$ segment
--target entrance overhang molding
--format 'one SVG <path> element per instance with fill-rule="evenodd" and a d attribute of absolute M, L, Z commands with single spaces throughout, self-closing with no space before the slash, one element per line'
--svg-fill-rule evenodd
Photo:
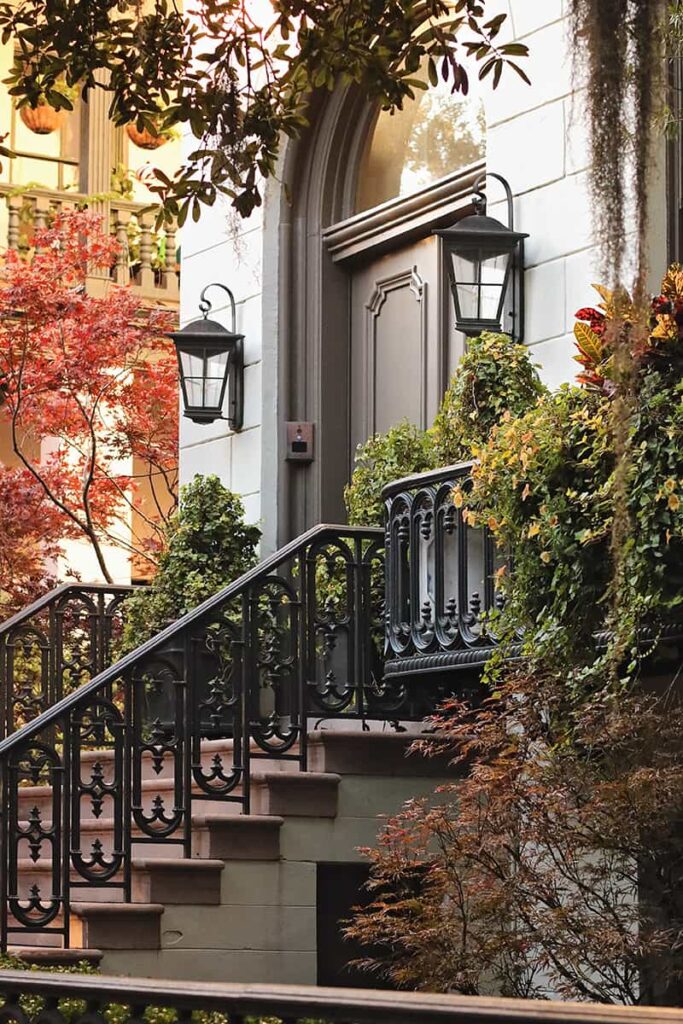
<path fill-rule="evenodd" d="M 333 261 L 339 263 L 376 255 L 398 243 L 428 236 L 437 227 L 444 226 L 472 211 L 472 185 L 485 168 L 485 163 L 481 161 L 456 172 L 408 196 L 394 198 L 381 205 L 353 216 L 323 231 L 323 240 Z"/>

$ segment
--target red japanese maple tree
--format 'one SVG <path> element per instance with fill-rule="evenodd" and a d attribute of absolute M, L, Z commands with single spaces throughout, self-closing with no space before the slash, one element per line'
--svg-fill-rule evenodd
<path fill-rule="evenodd" d="M 0 493 L 10 494 L 14 515 L 0 515 L 0 546 L 5 558 L 5 577 L 15 579 L 18 593 L 37 582 L 63 539 L 80 538 L 91 546 L 104 579 L 113 582 L 106 551 L 111 544 L 154 564 L 165 519 L 175 506 L 178 456 L 176 371 L 172 345 L 163 335 L 171 325 L 169 312 L 141 307 L 132 289 L 112 286 L 102 298 L 86 294 L 86 273 L 111 267 L 116 254 L 116 242 L 104 233 L 98 220 L 85 212 L 59 214 L 50 228 L 36 232 L 30 260 L 10 250 L 0 264 L 0 375 L 4 396 L 4 407 L 17 466 L 0 469 Z M 143 505 L 138 498 L 142 476 L 149 500 Z"/>

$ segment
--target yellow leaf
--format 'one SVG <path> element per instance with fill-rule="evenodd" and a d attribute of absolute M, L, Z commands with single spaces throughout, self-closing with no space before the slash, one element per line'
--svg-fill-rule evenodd
<path fill-rule="evenodd" d="M 595 291 L 600 295 L 607 307 L 610 307 L 613 301 L 614 293 L 606 288 L 602 285 L 594 283 L 592 286 Z"/>
<path fill-rule="evenodd" d="M 574 334 L 582 352 L 596 364 L 602 361 L 604 354 L 604 346 L 599 336 L 593 332 L 589 326 L 582 322 L 576 322 L 574 326 Z"/>

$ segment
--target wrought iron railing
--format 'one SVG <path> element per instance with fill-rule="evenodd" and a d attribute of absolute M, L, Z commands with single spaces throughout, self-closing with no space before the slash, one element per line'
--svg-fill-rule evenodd
<path fill-rule="evenodd" d="M 66 695 L 104 670 L 111 663 L 112 647 L 121 628 L 123 600 L 133 587 L 102 584 L 65 584 L 54 589 L 0 625 L 0 738 L 7 736 L 59 701 Z"/>
<path fill-rule="evenodd" d="M 459 496 L 465 499 L 470 488 L 472 463 L 464 463 L 398 480 L 385 488 L 387 569 L 386 650 L 385 673 L 387 677 L 428 675 L 454 683 L 453 670 L 467 673 L 460 680 L 475 679 L 496 644 L 491 613 L 502 608 L 502 599 L 496 588 L 496 570 L 504 563 L 486 526 L 473 525 Z"/>
<path fill-rule="evenodd" d="M 100 976 L 52 974 L 37 972 L 0 971 L 0 993 L 4 998 L 0 1018 L 9 1024 L 32 1024 L 33 1020 L 58 1024 L 101 1024 L 108 1018 L 107 1009 L 116 1006 L 115 1019 L 123 1024 L 137 1024 L 146 1019 L 145 1010 L 157 1007 L 177 1012 L 177 1022 L 189 1022 L 197 1010 L 211 1015 L 216 1024 L 240 1024 L 265 1021 L 281 1024 L 316 1021 L 322 1024 L 446 1024 L 668 1024 L 683 1024 L 683 1010 L 674 1008 L 613 1006 L 456 995 L 278 985 L 207 983 Z"/>
<path fill-rule="evenodd" d="M 410 716 L 404 688 L 382 683 L 384 537 L 381 530 L 319 526 L 297 539 L 0 743 L 0 772 L 2 784 L 2 865 L 0 903 L 2 945 L 37 932 L 51 933 L 68 945 L 70 892 L 74 886 L 104 889 L 130 902 L 132 849 L 142 844 L 177 846 L 185 856 L 191 856 L 193 801 L 231 802 L 246 813 L 250 806 L 250 765 L 254 759 L 286 759 L 307 770 L 307 721 L 336 716 L 393 720 Z M 205 735 L 222 736 L 227 741 L 207 759 Z M 45 880 L 39 885 L 35 871 L 21 870 L 29 861 L 43 868 Z"/>

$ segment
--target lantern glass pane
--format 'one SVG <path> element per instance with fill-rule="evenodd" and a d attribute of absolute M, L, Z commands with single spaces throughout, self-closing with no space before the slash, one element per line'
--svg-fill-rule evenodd
<path fill-rule="evenodd" d="M 185 376 L 184 380 L 186 399 L 186 405 L 197 408 L 203 406 L 204 381 L 204 377 L 189 377 Z"/>
<path fill-rule="evenodd" d="M 219 408 L 221 404 L 221 394 L 223 383 L 223 377 L 219 378 L 206 378 L 205 383 L 205 391 L 203 404 L 207 407 L 215 408 Z"/>
<path fill-rule="evenodd" d="M 480 318 L 490 320 L 500 320 L 501 306 L 510 255 L 509 253 L 489 258 L 483 262 L 481 268 L 481 281 L 482 279 Z"/>
<path fill-rule="evenodd" d="M 194 378 L 202 378 L 204 370 L 204 355 L 203 351 L 189 351 L 180 349 L 179 352 L 183 376 L 187 379 Z"/>
<path fill-rule="evenodd" d="M 457 253 L 451 253 L 451 263 L 458 319 L 477 319 L 479 304 L 479 263 L 477 259 L 470 259 Z"/>
<path fill-rule="evenodd" d="M 207 377 L 223 378 L 226 369 L 229 356 L 228 351 L 211 352 L 207 358 Z"/>

